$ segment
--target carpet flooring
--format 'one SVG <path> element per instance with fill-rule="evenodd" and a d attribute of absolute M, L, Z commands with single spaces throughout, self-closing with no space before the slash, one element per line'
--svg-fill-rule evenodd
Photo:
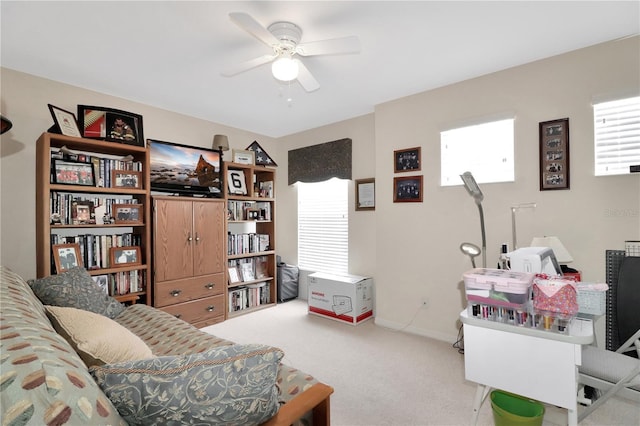
<path fill-rule="evenodd" d="M 406 426 L 439 425 L 468 425 L 470 421 L 476 385 L 464 379 L 464 357 L 452 344 L 382 327 L 369 320 L 355 326 L 308 314 L 306 300 L 293 300 L 270 308 L 234 318 L 202 330 L 238 343 L 263 343 L 281 348 L 286 353 L 283 362 L 315 376 L 319 380 L 333 387 L 335 391 L 331 398 L 331 424 L 338 426 L 370 426 L 383 425 Z M 636 402 L 614 398 L 584 420 L 580 425 L 640 426 L 640 408 Z M 565 411 L 548 406 L 543 425 L 566 424 Z M 481 408 L 478 425 L 494 425 L 490 402 L 488 398 Z"/>

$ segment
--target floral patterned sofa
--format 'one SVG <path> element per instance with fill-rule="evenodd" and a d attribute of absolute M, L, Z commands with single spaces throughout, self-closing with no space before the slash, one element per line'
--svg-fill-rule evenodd
<path fill-rule="evenodd" d="M 145 305 L 123 306 L 97 290 L 87 272 L 78 267 L 64 274 L 27 282 L 8 268 L 0 267 L 0 416 L 3 425 L 39 425 L 214 424 L 258 425 L 330 424 L 329 399 L 333 389 L 302 372 L 281 363 L 282 350 L 264 345 L 241 345 L 209 335 L 170 315 Z"/>

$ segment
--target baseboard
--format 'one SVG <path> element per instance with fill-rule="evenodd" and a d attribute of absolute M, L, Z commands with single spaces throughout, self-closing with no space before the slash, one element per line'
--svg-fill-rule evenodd
<path fill-rule="evenodd" d="M 375 324 L 390 329 L 433 339 L 449 343 L 455 343 L 458 339 L 457 335 L 452 335 L 431 330 L 428 330 L 413 326 L 406 326 L 406 325 L 384 319 L 385 318 L 375 317 Z"/>

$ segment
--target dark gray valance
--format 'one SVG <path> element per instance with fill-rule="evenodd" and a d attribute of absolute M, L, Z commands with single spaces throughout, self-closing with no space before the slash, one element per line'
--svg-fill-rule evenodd
<path fill-rule="evenodd" d="M 343 139 L 288 151 L 288 184 L 290 185 L 296 182 L 312 183 L 325 181 L 334 177 L 342 179 L 352 179 L 352 140 L 348 138 Z"/>

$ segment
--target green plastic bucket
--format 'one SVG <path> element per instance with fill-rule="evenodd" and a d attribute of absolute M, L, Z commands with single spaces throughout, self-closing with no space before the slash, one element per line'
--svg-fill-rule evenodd
<path fill-rule="evenodd" d="M 542 426 L 545 409 L 541 403 L 521 396 L 498 390 L 493 390 L 490 396 L 495 426 L 509 426 L 513 425 Z"/>

